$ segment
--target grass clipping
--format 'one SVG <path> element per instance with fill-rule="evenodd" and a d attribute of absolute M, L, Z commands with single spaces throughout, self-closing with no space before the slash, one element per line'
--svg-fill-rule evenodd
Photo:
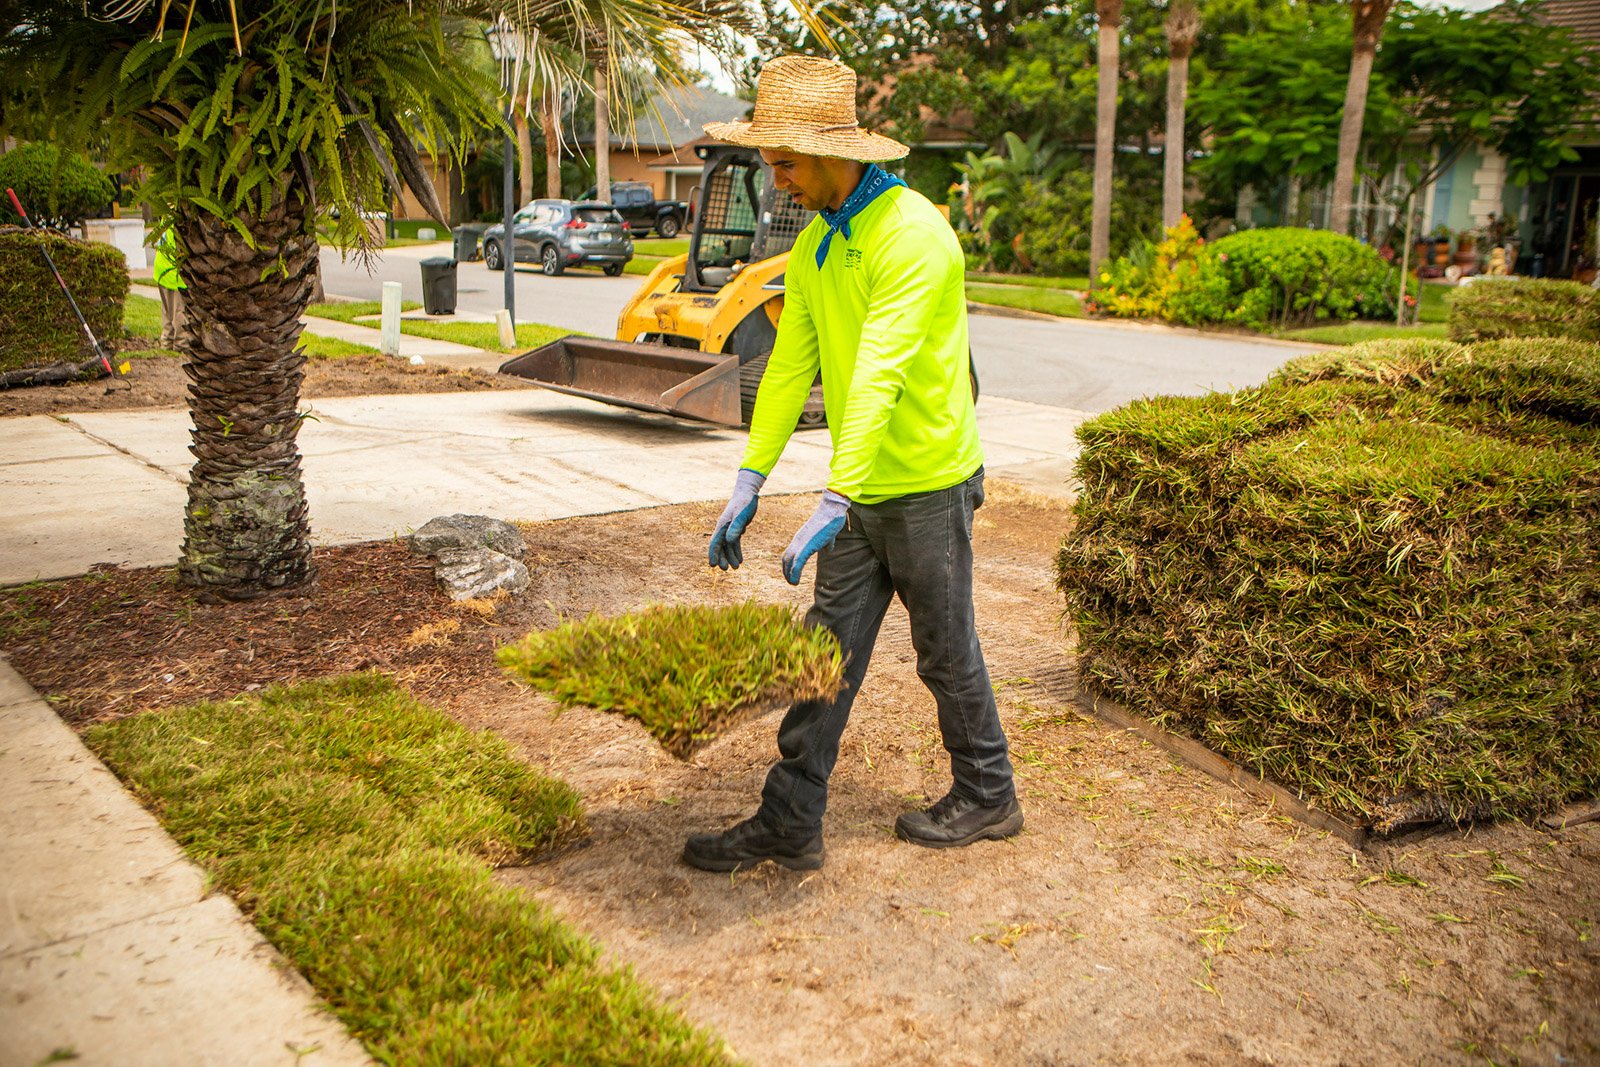
<path fill-rule="evenodd" d="M 1413 822 L 1536 815 L 1600 791 L 1600 524 L 1600 346 L 1563 339 L 1516 339 L 1463 346 L 1447 341 L 1379 341 L 1293 361 L 1263 388 L 1238 393 L 1138 401 L 1083 425 L 1077 522 L 1060 547 L 1056 572 L 1078 632 L 1083 680 L 1291 789 L 1315 805 L 1382 830 Z"/>
<path fill-rule="evenodd" d="M 803 626 L 790 608 L 747 603 L 733 607 L 657 606 L 611 619 L 593 615 L 499 648 L 496 658 L 508 672 L 557 699 L 565 707 L 584 705 L 637 718 L 670 754 L 686 759 L 732 725 L 793 701 L 834 698 L 842 684 L 842 657 L 836 639 L 825 630 Z"/>

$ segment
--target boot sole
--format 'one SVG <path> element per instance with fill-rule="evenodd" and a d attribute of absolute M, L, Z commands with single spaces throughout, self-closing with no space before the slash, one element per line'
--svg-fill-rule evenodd
<path fill-rule="evenodd" d="M 975 831 L 961 838 L 947 839 L 933 839 L 917 837 L 906 833 L 898 823 L 895 828 L 896 836 L 909 843 L 925 848 L 942 849 L 964 847 L 982 840 L 1002 840 L 1016 835 L 1022 830 L 1024 821 L 1023 814 L 1020 810 L 1001 822 Z"/>
<path fill-rule="evenodd" d="M 686 850 L 681 857 L 684 863 L 697 869 L 715 873 L 727 873 L 751 869 L 769 861 L 791 870 L 803 871 L 816 870 L 823 866 L 825 856 L 821 854 L 798 856 L 766 856 L 735 860 L 725 860 L 694 857 Z"/>

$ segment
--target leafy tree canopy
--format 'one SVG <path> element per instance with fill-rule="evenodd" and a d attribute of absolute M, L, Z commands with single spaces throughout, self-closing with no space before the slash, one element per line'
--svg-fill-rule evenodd
<path fill-rule="evenodd" d="M 1412 167 L 1409 185 L 1416 189 L 1435 179 L 1469 144 L 1481 144 L 1505 155 L 1511 180 L 1523 183 L 1544 180 L 1554 167 L 1577 156 L 1568 143 L 1574 130 L 1594 120 L 1594 101 L 1600 94 L 1600 66 L 1568 32 L 1539 21 L 1536 2 L 1511 1 L 1489 12 L 1475 14 L 1401 4 L 1390 18 L 1372 75 L 1363 134 L 1363 157 L 1369 174 L 1385 174 L 1419 148 L 1437 147 L 1431 162 Z M 1231 188 L 1267 184 L 1286 175 L 1326 181 L 1336 164 L 1339 111 L 1350 66 L 1349 18 L 1334 10 L 1310 10 L 1274 19 L 1255 33 L 1229 35 L 1215 76 L 1192 92 L 1193 110 L 1211 134 L 1211 152 L 1200 165 L 1207 177 Z"/>

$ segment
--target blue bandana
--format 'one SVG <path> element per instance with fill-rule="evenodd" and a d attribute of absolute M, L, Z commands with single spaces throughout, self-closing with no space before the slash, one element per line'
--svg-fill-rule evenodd
<path fill-rule="evenodd" d="M 867 164 L 861 181 L 836 212 L 823 207 L 819 213 L 828 226 L 816 252 L 816 263 L 819 270 L 823 266 L 832 236 L 836 232 L 842 233 L 847 240 L 850 236 L 849 220 L 863 210 L 879 196 L 896 186 L 905 186 L 905 182 L 898 177 L 888 173 L 875 164 Z"/>

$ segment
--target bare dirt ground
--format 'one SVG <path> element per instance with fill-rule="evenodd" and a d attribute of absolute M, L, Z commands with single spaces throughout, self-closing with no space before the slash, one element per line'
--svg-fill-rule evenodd
<path fill-rule="evenodd" d="M 132 360 L 128 376 L 117 379 L 104 378 L 61 385 L 0 390 L 0 417 L 90 411 L 185 407 L 189 381 L 175 355 Z M 308 398 L 396 393 L 460 392 L 486 389 L 531 388 L 531 384 L 515 378 L 474 370 L 454 370 L 428 363 L 418 367 L 391 357 L 374 355 L 308 359 L 301 394 Z"/>
<path fill-rule="evenodd" d="M 171 570 L 99 571 L 79 579 L 0 591 L 0 647 L 72 724 L 252 690 L 268 684 L 366 668 L 387 671 L 467 725 L 502 733 L 529 759 L 582 791 L 592 831 L 583 846 L 500 877 L 537 895 L 754 1064 L 1600 1064 L 1600 823 L 1553 833 L 1515 823 L 1407 838 L 1361 852 L 1076 711 L 1073 664 L 1049 561 L 1069 515 L 1064 502 L 993 483 L 976 531 L 979 626 L 1012 745 L 1028 827 L 1019 838 L 950 852 L 925 851 L 892 838 L 894 816 L 942 795 L 949 781 L 930 698 L 917 679 L 903 609 L 891 607 L 834 776 L 824 869 L 806 874 L 766 867 L 728 877 L 695 872 L 677 860 L 686 835 L 727 825 L 751 812 L 775 747 L 775 715 L 743 724 L 684 763 L 665 754 L 633 721 L 584 709 L 566 711 L 501 675 L 491 660 L 494 645 L 572 614 L 624 612 L 655 602 L 807 602 L 777 574 L 780 550 L 812 505 L 808 498 L 768 498 L 746 540 L 746 567 L 724 575 L 702 563 L 716 506 L 683 506 L 525 526 L 534 586 L 514 600 L 455 606 L 434 588 L 429 565 L 392 541 L 318 551 L 319 581 L 304 593 L 242 605 L 206 606 L 175 586 Z"/>

